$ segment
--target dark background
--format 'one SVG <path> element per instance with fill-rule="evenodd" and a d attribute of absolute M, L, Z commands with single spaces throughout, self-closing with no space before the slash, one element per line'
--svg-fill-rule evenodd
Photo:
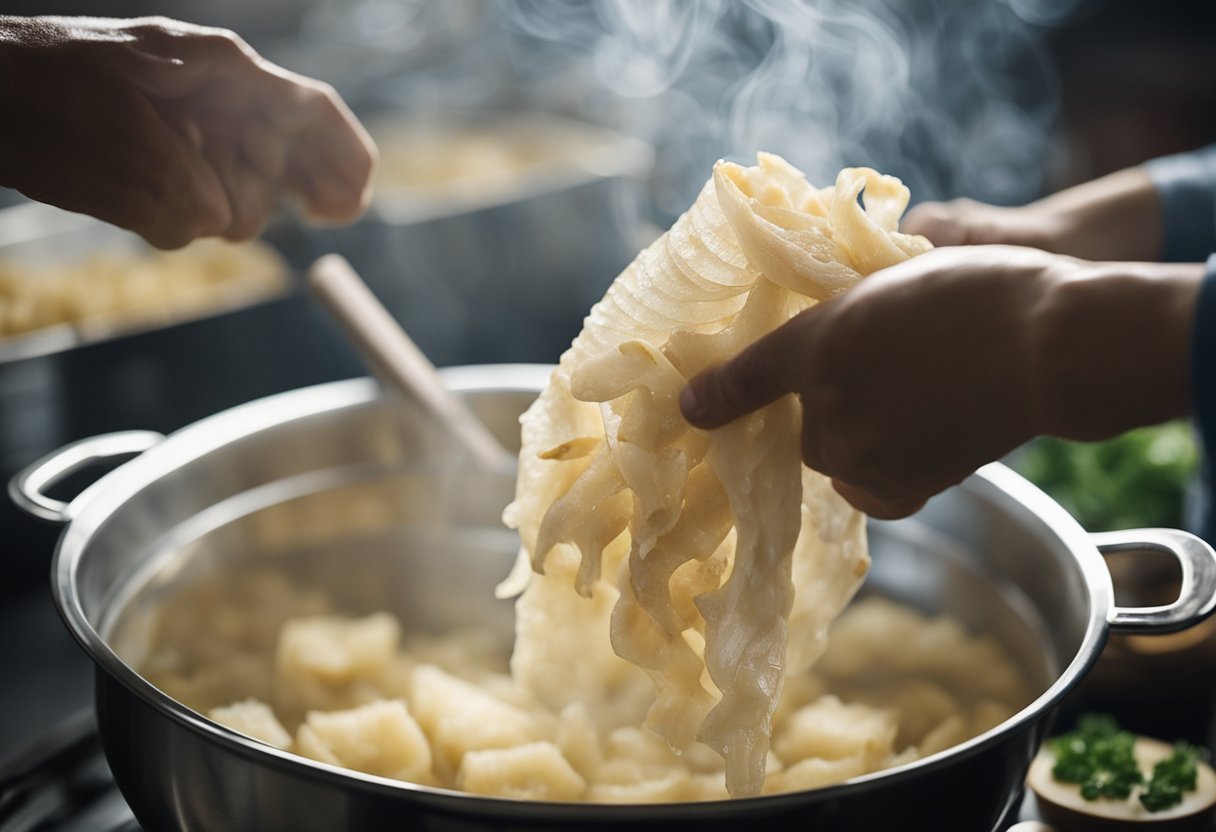
<path fill-rule="evenodd" d="M 881 130 L 824 155 L 806 148 L 806 169 L 819 175 L 840 163 L 876 165 L 906 178 L 916 198 L 967 196 L 1014 203 L 1161 155 L 1216 142 L 1216 5 L 1209 0 L 1082 2 L 1016 0 L 969 3 L 959 0 L 957 9 L 984 7 L 1010 24 L 1008 40 L 970 43 L 941 42 L 942 49 L 1010 50 L 1011 79 L 1028 53 L 1021 46 L 1032 42 L 1046 60 L 1032 84 L 990 89 L 990 97 L 1038 117 L 1028 159 L 985 158 L 985 163 L 1007 174 L 997 179 L 956 177 L 954 148 L 943 152 L 931 120 L 924 135 L 893 144 Z M 397 2 L 406 22 L 379 42 L 351 47 L 338 29 L 347 9 L 339 0 L 130 0 L 122 3 L 97 0 L 0 0 L 0 13 L 129 16 L 155 13 L 234 29 L 276 60 L 334 83 L 361 114 L 399 108 L 424 115 L 457 90 L 463 106 L 505 109 L 527 105 L 576 115 L 643 136 L 656 144 L 660 159 L 651 186 L 651 217 L 661 226 L 691 200 L 715 157 L 748 149 L 725 132 L 695 136 L 681 135 L 668 117 L 644 118 L 645 101 L 561 86 L 564 67 L 579 67 L 581 46 L 543 37 L 484 19 L 486 8 L 521 13 L 544 3 Z M 0 528 L 0 555 L 11 561 L 0 567 L 0 610 L 7 614 L 0 640 L 0 666 L 8 669 L 0 684 L 0 758 L 58 716 L 87 702 L 91 694 L 88 664 L 63 632 L 45 595 L 50 533 L 43 534 L 36 550 L 13 551 L 11 529 Z M 749 27 L 732 6 L 724 18 L 743 47 L 756 45 L 755 67 L 775 37 L 770 26 Z M 875 19 L 900 20 L 922 8 L 948 13 L 951 4 L 934 0 L 874 0 Z M 686 99 L 716 114 L 721 90 L 703 89 L 694 75 L 683 80 Z M 512 67 L 492 84 L 468 89 L 453 81 L 466 67 L 475 78 L 490 65 Z M 1202 739 L 1209 700 L 1177 713 L 1196 739 Z M 763 139 L 796 149 L 812 141 L 797 132 L 783 134 L 779 121 Z M 944 107 L 941 117 L 969 124 L 968 114 Z M 932 80 L 919 87 L 927 102 L 936 101 Z M 1028 149 L 994 140 L 991 147 L 1019 152 Z M 984 104 L 971 95 L 959 107 Z M 907 104 L 909 119 L 918 115 L 916 102 Z M 573 6 L 556 2 L 551 9 L 568 10 Z M 812 100 L 826 90 L 805 90 Z"/>

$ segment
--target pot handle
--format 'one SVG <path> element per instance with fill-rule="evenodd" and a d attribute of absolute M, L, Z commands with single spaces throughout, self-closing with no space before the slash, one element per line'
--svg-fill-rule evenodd
<path fill-rule="evenodd" d="M 1203 540 L 1187 532 L 1171 529 L 1136 529 L 1092 534 L 1090 538 L 1103 555 L 1122 551 L 1151 550 L 1171 554 L 1181 565 L 1182 579 L 1178 599 L 1168 605 L 1148 607 L 1113 607 L 1109 618 L 1110 630 L 1125 633 L 1163 634 L 1186 629 L 1202 621 L 1216 609 L 1216 551 Z"/>
<path fill-rule="evenodd" d="M 60 524 L 68 522 L 73 514 L 72 503 L 47 496 L 45 491 L 69 475 L 89 465 L 115 457 L 142 453 L 164 441 L 165 435 L 150 431 L 123 431 L 99 435 L 68 444 L 29 465 L 16 474 L 9 482 L 8 493 L 15 505 L 26 513 L 39 519 Z"/>

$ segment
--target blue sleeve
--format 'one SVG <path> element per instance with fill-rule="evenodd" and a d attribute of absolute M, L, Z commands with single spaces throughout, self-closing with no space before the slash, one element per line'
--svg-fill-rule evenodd
<path fill-rule="evenodd" d="M 1158 192 L 1163 208 L 1164 238 L 1162 259 L 1171 262 L 1201 262 L 1216 249 L 1216 144 L 1198 151 L 1159 158 L 1148 162 L 1145 167 Z"/>
<path fill-rule="evenodd" d="M 1206 272 L 1200 289 L 1193 326 L 1191 354 L 1191 410 L 1209 461 L 1216 453 L 1216 253 L 1207 258 Z"/>

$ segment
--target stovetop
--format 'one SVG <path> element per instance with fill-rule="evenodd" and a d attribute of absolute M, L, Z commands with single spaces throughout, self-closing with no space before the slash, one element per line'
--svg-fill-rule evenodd
<path fill-rule="evenodd" d="M 50 595 L 48 577 L 38 583 L 20 587 L 0 587 L 0 659 L 0 731 L 0 764 L 17 749 L 27 746 L 73 714 L 88 707 L 92 701 L 92 664 L 71 637 L 57 615 Z M 5 551 L 4 560 L 16 560 L 29 553 Z"/>
<path fill-rule="evenodd" d="M 137 832 L 142 829 L 114 783 L 102 752 L 91 709 L 85 709 L 63 721 L 6 764 L 0 776 L 0 827 L 9 832 Z"/>
<path fill-rule="evenodd" d="M 7 669 L 0 687 L 0 829 L 10 832 L 137 832 L 141 829 L 115 786 L 101 750 L 92 713 L 92 665 L 67 632 L 56 613 L 45 584 L 7 593 L 0 600 L 0 667 Z"/>

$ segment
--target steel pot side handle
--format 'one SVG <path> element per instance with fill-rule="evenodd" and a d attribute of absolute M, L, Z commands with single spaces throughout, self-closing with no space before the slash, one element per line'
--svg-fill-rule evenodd
<path fill-rule="evenodd" d="M 1121 633 L 1164 634 L 1186 629 L 1204 620 L 1216 609 L 1216 551 L 1206 542 L 1191 533 L 1172 529 L 1135 529 L 1091 534 L 1091 540 L 1103 555 L 1126 551 L 1159 551 L 1173 556 L 1180 564 L 1182 576 L 1179 597 L 1170 604 L 1148 607 L 1112 607 L 1109 618 L 1111 631 Z"/>
<path fill-rule="evenodd" d="M 151 431 L 122 431 L 90 437 L 68 444 L 34 462 L 19 472 L 8 483 L 8 494 L 18 508 L 36 518 L 56 524 L 67 523 L 74 514 L 74 502 L 52 498 L 45 492 L 68 476 L 87 466 L 117 457 L 141 454 L 163 442 L 165 438 L 163 434 Z"/>

